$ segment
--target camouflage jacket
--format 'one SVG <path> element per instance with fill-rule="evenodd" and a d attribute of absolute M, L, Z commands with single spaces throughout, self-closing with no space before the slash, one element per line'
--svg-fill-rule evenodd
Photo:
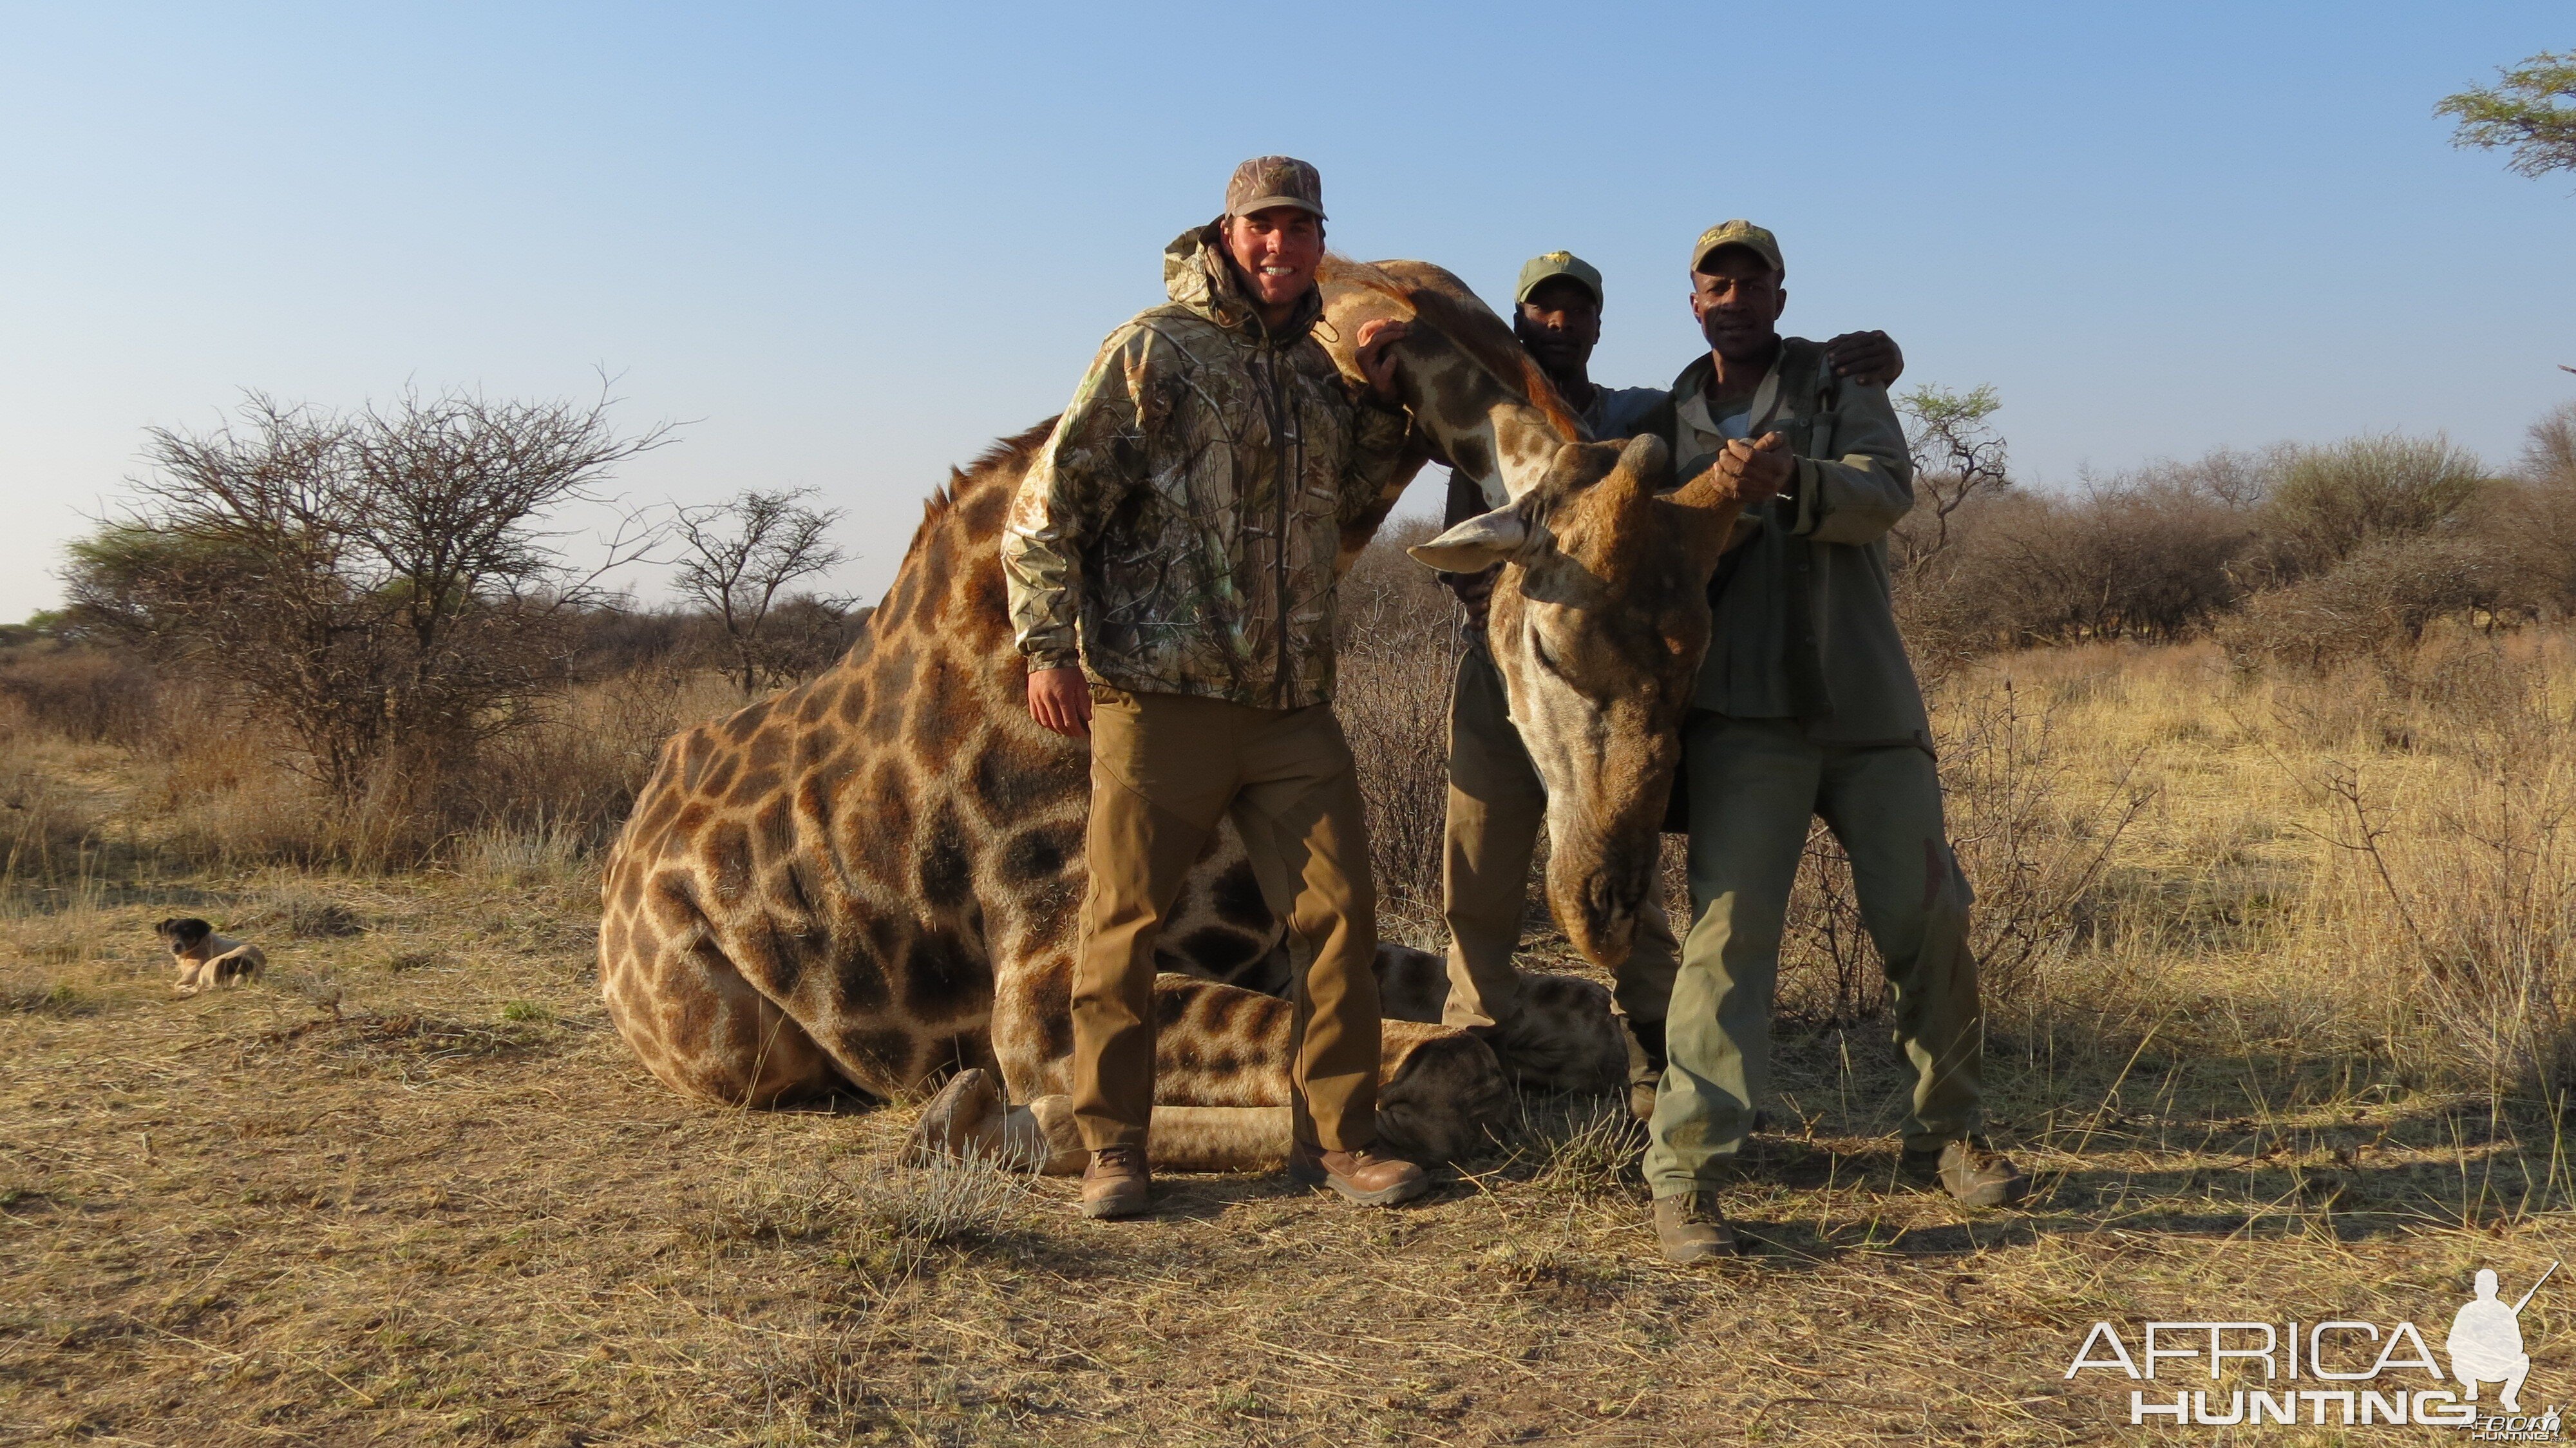
<path fill-rule="evenodd" d="M 1108 338 L 1016 495 L 1001 546 L 1017 643 L 1032 669 L 1082 663 L 1092 677 L 1131 691 L 1192 694 L 1274 709 L 1328 701 L 1333 686 L 1333 605 L 1340 529 L 1367 511 L 1398 468 L 1407 415 L 1357 395 L 1310 332 L 1321 315 L 1320 298 L 1311 292 L 1291 322 L 1273 334 L 1240 291 L 1209 227 L 1183 234 L 1164 253 L 1169 304 L 1145 311 Z"/>

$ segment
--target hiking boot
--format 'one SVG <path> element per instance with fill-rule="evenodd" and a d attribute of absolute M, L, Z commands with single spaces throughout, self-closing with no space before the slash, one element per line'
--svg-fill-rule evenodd
<path fill-rule="evenodd" d="M 1348 1152 L 1326 1150 L 1300 1141 L 1292 1146 L 1286 1171 L 1291 1180 L 1307 1187 L 1327 1186 L 1346 1199 L 1368 1205 L 1392 1206 L 1421 1196 L 1430 1186 L 1429 1176 L 1417 1164 L 1378 1154 L 1368 1147 Z"/>
<path fill-rule="evenodd" d="M 1901 1157 L 1901 1170 L 1912 1182 L 1927 1189 L 1937 1185 L 1959 1201 L 1975 1207 L 2007 1206 L 2022 1199 L 2029 1192 L 2029 1178 L 2007 1157 L 1974 1140 L 1952 1140 L 1935 1152 L 1906 1148 Z"/>
<path fill-rule="evenodd" d="M 1081 1190 L 1081 1209 L 1085 1217 L 1096 1219 L 1122 1218 L 1137 1215 L 1147 1210 L 1151 1194 L 1150 1175 L 1142 1145 L 1124 1144 L 1095 1149 L 1083 1174 Z"/>
<path fill-rule="evenodd" d="M 1666 1259 L 1682 1265 L 1738 1255 L 1742 1249 L 1733 1231 L 1723 1217 L 1715 1191 L 1699 1190 L 1654 1199 L 1652 1217 L 1660 1249 Z"/>

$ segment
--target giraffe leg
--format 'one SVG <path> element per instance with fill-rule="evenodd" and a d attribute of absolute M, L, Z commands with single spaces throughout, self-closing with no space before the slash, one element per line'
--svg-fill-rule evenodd
<path fill-rule="evenodd" d="M 676 932 L 640 944 L 638 954 L 603 972 L 603 995 L 614 1024 L 656 1077 L 672 1088 L 725 1106 L 766 1108 L 855 1090 L 800 1025 L 750 985 L 715 943 L 702 922 L 692 921 Z"/>

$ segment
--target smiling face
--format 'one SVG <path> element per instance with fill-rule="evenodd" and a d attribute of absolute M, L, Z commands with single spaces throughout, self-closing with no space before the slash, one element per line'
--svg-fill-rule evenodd
<path fill-rule="evenodd" d="M 1764 258 L 1745 246 L 1724 246 L 1711 253 L 1692 274 L 1691 308 L 1714 352 L 1731 362 L 1757 360 L 1766 355 L 1777 339 L 1776 323 L 1786 307 L 1784 279 Z"/>
<path fill-rule="evenodd" d="M 1412 552 L 1419 560 L 1453 572 L 1507 563 L 1492 595 L 1487 640 L 1504 677 L 1514 722 L 1548 791 L 1548 898 L 1558 920 L 1589 960 L 1607 968 L 1626 958 L 1641 905 L 1653 889 L 1659 831 L 1679 757 L 1679 728 L 1711 630 L 1705 585 L 1741 511 L 1729 484 L 1706 472 L 1670 495 L 1657 494 L 1672 472 L 1666 444 L 1651 435 L 1619 443 L 1572 443 L 1562 447 L 1545 484 L 1511 505 L 1466 522 Z"/>
<path fill-rule="evenodd" d="M 1278 206 L 1227 219 L 1224 228 L 1226 248 L 1254 301 L 1271 319 L 1286 315 L 1315 283 L 1316 273 L 1324 254 L 1324 232 L 1320 218 L 1300 207 Z"/>

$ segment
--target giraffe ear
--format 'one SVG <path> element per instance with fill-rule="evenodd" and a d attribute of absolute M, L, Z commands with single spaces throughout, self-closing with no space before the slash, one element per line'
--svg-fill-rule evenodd
<path fill-rule="evenodd" d="M 1530 537 L 1530 529 L 1517 503 L 1464 521 L 1428 542 L 1408 548 L 1409 555 L 1437 571 L 1466 574 L 1476 573 L 1516 557 Z"/>
<path fill-rule="evenodd" d="M 1721 557 L 1751 534 L 1751 521 L 1745 518 L 1732 481 L 1720 476 L 1713 467 L 1701 471 L 1657 501 L 1681 539 L 1703 582 L 1712 575 Z"/>

